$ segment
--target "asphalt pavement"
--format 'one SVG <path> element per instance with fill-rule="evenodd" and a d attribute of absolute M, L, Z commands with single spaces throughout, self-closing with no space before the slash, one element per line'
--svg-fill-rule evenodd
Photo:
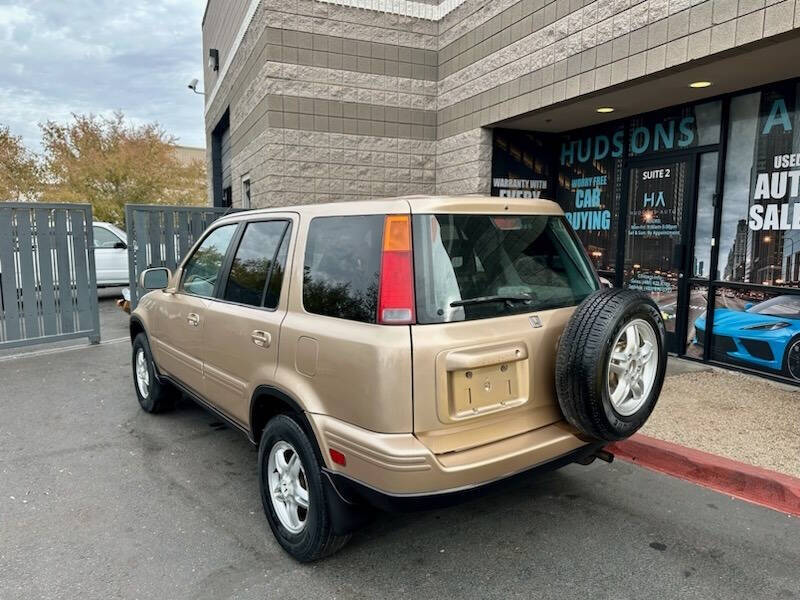
<path fill-rule="evenodd" d="M 0 361 L 0 598 L 128 599 L 294 598 L 572 598 L 629 599 L 655 598 L 800 599 L 800 524 L 799 520 L 622 462 L 575 466 L 534 478 L 496 494 L 444 510 L 412 514 L 380 515 L 335 556 L 309 566 L 290 560 L 273 539 L 263 515 L 256 480 L 256 451 L 249 441 L 188 401 L 174 412 L 156 417 L 140 411 L 132 387 L 129 343 L 120 342 Z"/>

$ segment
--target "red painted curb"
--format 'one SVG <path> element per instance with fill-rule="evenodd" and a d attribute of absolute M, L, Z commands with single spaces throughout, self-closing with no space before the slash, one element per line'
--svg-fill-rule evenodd
<path fill-rule="evenodd" d="M 752 503 L 800 517 L 800 479 L 722 457 L 636 433 L 629 439 L 611 444 L 605 448 L 622 459 L 644 467 L 692 482 Z"/>

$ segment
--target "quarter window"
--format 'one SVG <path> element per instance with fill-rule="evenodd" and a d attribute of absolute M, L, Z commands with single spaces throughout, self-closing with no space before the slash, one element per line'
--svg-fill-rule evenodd
<path fill-rule="evenodd" d="M 287 227 L 287 221 L 275 221 L 253 222 L 247 225 L 232 263 L 223 298 L 225 300 L 253 306 L 261 306 L 264 297 L 266 284 L 276 266 L 276 257 Z M 269 304 L 271 309 L 276 306 L 281 282 L 277 283 L 277 294 L 274 289 Z M 282 265 L 279 270 L 282 274 Z"/>
<path fill-rule="evenodd" d="M 303 302 L 306 310 L 312 313 L 370 323 L 376 323 L 377 302 L 384 215 L 371 215 L 369 216 L 321 217 L 313 219 L 309 227 L 304 266 Z"/>
<path fill-rule="evenodd" d="M 183 291 L 195 295 L 207 297 L 213 296 L 216 284 L 228 247 L 237 228 L 237 224 L 230 224 L 215 229 L 205 238 L 199 247 L 187 262 L 184 271 L 182 286 Z"/>

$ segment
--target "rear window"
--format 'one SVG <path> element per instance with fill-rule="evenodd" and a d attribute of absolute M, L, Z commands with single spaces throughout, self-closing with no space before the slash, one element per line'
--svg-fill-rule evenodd
<path fill-rule="evenodd" d="M 378 289 L 384 216 L 380 215 L 314 218 L 310 223 L 306 247 L 304 267 L 303 302 L 306 311 L 322 315 L 370 323 L 376 323 Z"/>
<path fill-rule="evenodd" d="M 419 323 L 436 323 L 477 319 L 577 305 L 599 287 L 593 271 L 562 217 L 553 216 L 477 215 L 414 215 L 413 226 L 417 319 Z"/>

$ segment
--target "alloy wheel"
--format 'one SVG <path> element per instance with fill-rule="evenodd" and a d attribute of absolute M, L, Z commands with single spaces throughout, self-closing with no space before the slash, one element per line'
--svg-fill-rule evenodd
<path fill-rule="evenodd" d="M 143 349 L 139 348 L 136 354 L 135 360 L 136 378 L 136 382 L 138 390 L 142 398 L 148 398 L 149 394 L 150 379 L 150 375 L 147 363 L 147 359 Z"/>
<path fill-rule="evenodd" d="M 281 440 L 275 443 L 270 451 L 268 462 L 268 487 L 273 508 L 281 524 L 289 531 L 296 534 L 303 530 L 307 522 L 309 507 L 309 496 L 308 483 L 301 459 L 294 447 L 286 441 Z"/>
<path fill-rule="evenodd" d="M 791 377 L 796 380 L 800 380 L 800 340 L 796 340 L 787 350 L 787 369 Z"/>
<path fill-rule="evenodd" d="M 644 405 L 654 385 L 658 368 L 659 355 L 657 337 L 654 328 L 647 322 L 641 319 L 635 319 L 626 324 L 621 330 L 612 346 L 607 372 L 607 388 L 612 407 L 620 416 L 627 417 L 633 415 Z"/>

